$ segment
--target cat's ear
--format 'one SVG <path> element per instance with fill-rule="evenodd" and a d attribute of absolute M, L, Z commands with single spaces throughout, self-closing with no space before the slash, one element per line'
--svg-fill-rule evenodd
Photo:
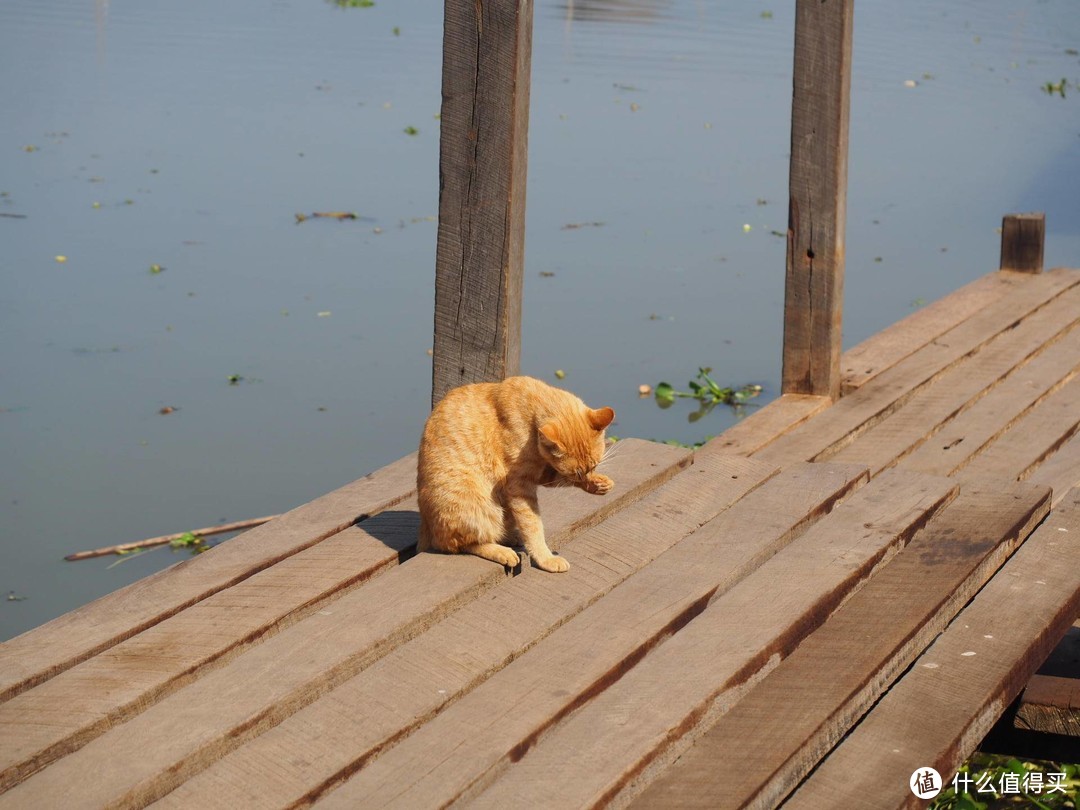
<path fill-rule="evenodd" d="M 564 449 L 560 441 L 558 429 L 554 423 L 547 423 L 539 427 L 540 441 L 551 454 L 556 457 L 562 457 L 565 453 Z"/>
<path fill-rule="evenodd" d="M 608 407 L 588 411 L 588 422 L 594 430 L 599 431 L 604 429 L 611 424 L 615 416 L 613 409 Z"/>

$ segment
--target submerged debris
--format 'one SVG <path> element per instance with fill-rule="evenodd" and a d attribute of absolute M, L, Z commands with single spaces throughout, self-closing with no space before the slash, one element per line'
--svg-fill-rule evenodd
<path fill-rule="evenodd" d="M 355 212 L 314 212 L 310 214 L 299 213 L 295 214 L 296 222 L 299 224 L 309 219 L 318 218 L 335 219 L 339 221 L 350 220 L 356 220 L 360 218 Z"/>

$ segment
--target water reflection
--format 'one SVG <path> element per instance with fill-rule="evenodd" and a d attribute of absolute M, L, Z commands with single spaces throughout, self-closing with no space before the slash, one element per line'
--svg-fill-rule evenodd
<path fill-rule="evenodd" d="M 94 0 L 95 6 L 95 26 L 96 38 L 97 60 L 99 65 L 103 64 L 105 57 L 106 35 L 106 25 L 109 0 Z"/>
<path fill-rule="evenodd" d="M 564 13 L 567 21 L 620 23 L 648 23 L 667 16 L 673 0 L 569 0 L 560 6 Z"/>

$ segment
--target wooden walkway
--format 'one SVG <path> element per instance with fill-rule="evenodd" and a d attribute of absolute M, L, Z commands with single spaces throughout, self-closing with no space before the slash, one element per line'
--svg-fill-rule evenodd
<path fill-rule="evenodd" d="M 413 554 L 417 523 L 412 455 L 241 536 L 0 646 L 0 807 L 437 807 L 457 802 L 472 807 L 774 807 L 908 807 L 910 773 L 930 765 L 949 778 L 1030 680 L 1017 722 L 1077 735 L 1080 693 L 1073 678 L 1032 675 L 1080 613 L 1080 284 L 1080 270 L 1041 273 L 996 272 L 925 308 L 844 355 L 841 400 L 787 394 L 694 453 L 634 439 L 621 441 L 608 469 L 618 488 L 603 499 L 572 490 L 543 491 L 542 510 L 552 545 L 572 563 L 566 575 L 526 568 L 510 575 L 480 558 Z"/>

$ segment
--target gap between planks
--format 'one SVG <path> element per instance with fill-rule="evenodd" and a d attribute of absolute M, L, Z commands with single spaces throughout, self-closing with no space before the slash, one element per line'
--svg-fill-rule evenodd
<path fill-rule="evenodd" d="M 1043 399 L 1011 425 L 1009 429 L 992 444 L 982 449 L 963 469 L 962 476 L 992 476 L 1025 479 L 1044 461 L 1076 434 L 1080 423 L 1080 378 L 1074 377 L 1071 381 Z"/>
<path fill-rule="evenodd" d="M 1080 486 L 1080 434 L 1076 434 L 1043 460 L 1025 480 L 1051 486 L 1054 492 L 1054 499 L 1053 503 L 1055 507 L 1073 487 Z"/>

